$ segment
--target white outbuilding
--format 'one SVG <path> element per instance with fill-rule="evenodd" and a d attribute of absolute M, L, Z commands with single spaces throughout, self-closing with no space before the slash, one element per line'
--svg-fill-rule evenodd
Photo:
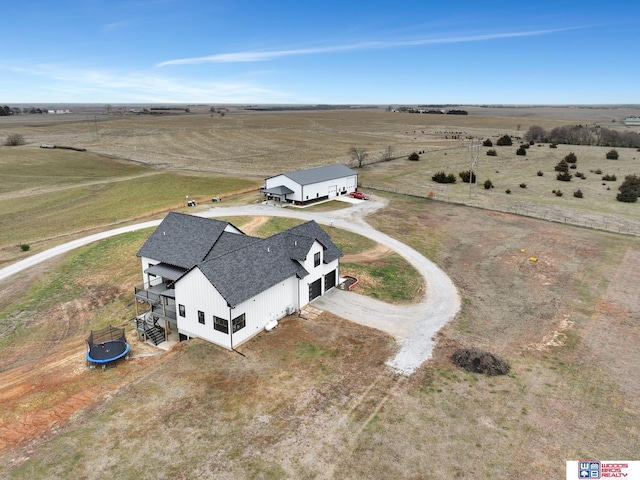
<path fill-rule="evenodd" d="M 261 191 L 265 195 L 266 199 L 284 203 L 304 204 L 341 195 L 346 195 L 357 190 L 358 174 L 353 170 L 343 165 L 338 164 L 310 169 L 290 172 L 277 175 L 266 179 Z"/>

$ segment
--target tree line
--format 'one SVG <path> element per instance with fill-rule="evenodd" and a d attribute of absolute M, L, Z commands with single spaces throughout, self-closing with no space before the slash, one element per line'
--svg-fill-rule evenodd
<path fill-rule="evenodd" d="M 548 131 L 539 126 L 531 126 L 524 137 L 527 142 L 559 144 L 604 146 L 609 147 L 619 147 L 640 148 L 640 136 L 638 133 L 629 131 L 622 132 L 595 125 L 577 125 L 573 126 L 564 126 L 556 127 Z"/>

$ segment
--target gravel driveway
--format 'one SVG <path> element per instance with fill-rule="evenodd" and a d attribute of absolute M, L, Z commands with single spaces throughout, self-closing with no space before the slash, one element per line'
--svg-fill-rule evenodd
<path fill-rule="evenodd" d="M 243 215 L 292 217 L 304 220 L 312 220 L 363 235 L 397 252 L 416 268 L 425 278 L 426 292 L 421 302 L 406 306 L 391 305 L 351 292 L 334 289 L 325 295 L 314 300 L 311 305 L 357 323 L 387 332 L 395 337 L 400 346 L 399 351 L 386 364 L 401 374 L 410 375 L 426 360 L 430 358 L 435 343 L 433 339 L 435 333 L 457 314 L 460 308 L 460 300 L 456 287 L 446 274 L 433 263 L 413 249 L 397 240 L 372 228 L 363 218 L 386 205 L 383 201 L 374 198 L 368 201 L 344 199 L 353 203 L 353 207 L 329 212 L 308 212 L 303 209 L 285 208 L 267 205 L 252 205 L 237 207 L 216 207 L 197 214 L 204 217 L 219 217 Z M 161 220 L 155 220 L 99 233 L 58 246 L 25 259 L 0 270 L 0 281 L 41 262 L 84 245 L 106 238 L 141 229 L 157 226 Z"/>
<path fill-rule="evenodd" d="M 435 344 L 433 337 L 448 321 L 455 317 L 460 308 L 460 299 L 456 287 L 446 274 L 432 262 L 410 247 L 370 226 L 363 218 L 385 206 L 383 201 L 374 198 L 368 201 L 344 199 L 354 204 L 351 208 L 327 212 L 308 212 L 303 209 L 277 207 L 266 205 L 255 205 L 239 207 L 217 207 L 200 214 L 207 217 L 215 217 L 244 215 L 293 217 L 305 220 L 314 220 L 319 223 L 333 226 L 365 236 L 393 250 L 406 259 L 425 278 L 426 294 L 418 304 L 401 306 L 389 304 L 351 292 L 334 289 L 310 302 L 313 306 L 354 322 L 384 331 L 394 336 L 401 347 L 395 357 L 387 361 L 387 365 L 402 374 L 410 375 L 426 360 L 430 358 Z"/>

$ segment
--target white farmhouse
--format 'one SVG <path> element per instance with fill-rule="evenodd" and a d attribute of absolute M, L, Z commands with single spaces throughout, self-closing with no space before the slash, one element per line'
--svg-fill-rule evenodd
<path fill-rule="evenodd" d="M 273 200 L 279 202 L 301 204 L 348 194 L 357 190 L 357 172 L 343 165 L 332 165 L 322 167 L 285 173 L 266 179 L 261 191 L 265 195 L 267 200 Z"/>
<path fill-rule="evenodd" d="M 339 258 L 343 255 L 325 231 L 316 223 L 311 221 L 264 239 L 246 235 L 228 222 L 170 212 L 136 254 L 141 258 L 144 284 L 135 288 L 135 295 L 138 300 L 148 303 L 150 307 L 146 313 L 137 316 L 140 335 L 151 339 L 157 344 L 171 334 L 179 333 L 181 339 L 198 337 L 231 350 L 249 339 L 280 318 L 299 310 L 312 300 L 336 285 L 339 277 Z"/>

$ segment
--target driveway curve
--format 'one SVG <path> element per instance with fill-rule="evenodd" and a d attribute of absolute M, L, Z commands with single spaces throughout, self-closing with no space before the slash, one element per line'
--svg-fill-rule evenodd
<path fill-rule="evenodd" d="M 325 212 L 308 212 L 303 209 L 283 208 L 261 204 L 236 207 L 217 207 L 195 214 L 206 218 L 232 216 L 273 216 L 297 218 L 303 220 L 314 220 L 319 223 L 336 227 L 365 236 L 393 250 L 406 259 L 425 278 L 426 292 L 420 303 L 409 305 L 392 305 L 351 292 L 334 289 L 325 295 L 314 300 L 312 305 L 354 322 L 384 331 L 394 336 L 400 346 L 396 355 L 385 363 L 400 374 L 410 375 L 431 357 L 435 343 L 434 336 L 448 321 L 455 317 L 460 308 L 460 297 L 454 284 L 440 268 L 410 247 L 370 226 L 363 218 L 385 206 L 382 200 L 373 200 L 354 202 L 351 208 Z M 162 220 L 155 220 L 138 224 L 122 227 L 92 235 L 63 244 L 18 262 L 0 270 L 0 281 L 39 263 L 82 246 L 110 237 L 138 230 L 157 226 Z"/>

